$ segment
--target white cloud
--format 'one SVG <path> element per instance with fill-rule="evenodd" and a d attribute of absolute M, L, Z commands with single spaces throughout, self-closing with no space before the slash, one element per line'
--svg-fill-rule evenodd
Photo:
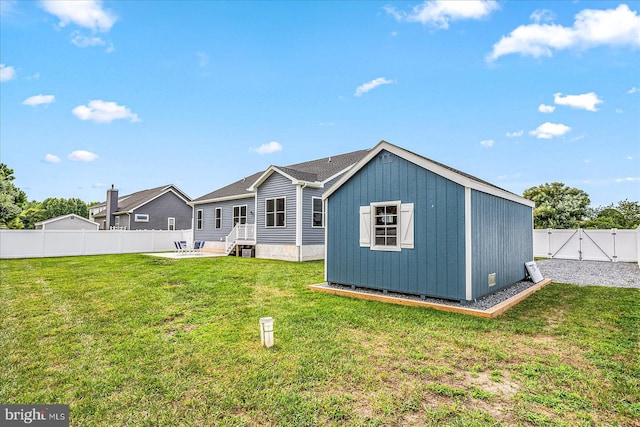
<path fill-rule="evenodd" d="M 115 120 L 124 119 L 130 119 L 131 122 L 140 122 L 138 115 L 134 113 L 127 107 L 118 105 L 114 102 L 110 102 L 99 100 L 92 100 L 86 105 L 79 105 L 72 110 L 72 113 L 81 120 L 90 120 L 99 123 L 109 123 Z"/>
<path fill-rule="evenodd" d="M 550 105 L 540 104 L 538 108 L 538 111 L 544 113 L 550 113 L 554 112 L 556 107 Z"/>
<path fill-rule="evenodd" d="M 71 36 L 71 42 L 75 45 L 79 47 L 86 47 L 103 46 L 107 43 L 100 37 L 96 36 L 86 36 L 77 31 L 74 31 Z"/>
<path fill-rule="evenodd" d="M 530 16 L 531 21 L 536 22 L 534 23 L 549 22 L 553 22 L 556 16 L 555 15 L 551 10 L 545 9 L 541 9 L 534 11 Z"/>
<path fill-rule="evenodd" d="M 558 93 L 554 94 L 554 103 L 558 105 L 562 105 L 569 106 L 575 109 L 583 109 L 594 112 L 597 111 L 596 105 L 603 103 L 594 92 L 578 95 L 568 95 L 563 97 L 562 93 Z"/>
<path fill-rule="evenodd" d="M 640 182 L 640 177 L 628 177 L 624 178 L 619 178 L 615 180 L 615 181 L 619 183 L 626 182 Z"/>
<path fill-rule="evenodd" d="M 58 163 L 60 162 L 60 158 L 56 155 L 50 154 L 46 154 L 44 158 L 44 161 L 47 163 Z"/>
<path fill-rule="evenodd" d="M 115 23 L 117 18 L 111 11 L 103 9 L 101 0 L 43 0 L 41 3 L 43 8 L 49 13 L 58 17 L 60 21 L 59 26 L 64 27 L 71 23 L 93 31 L 108 32 Z"/>
<path fill-rule="evenodd" d="M 627 156 L 626 159 L 629 160 L 633 160 L 633 157 L 631 156 Z"/>
<path fill-rule="evenodd" d="M 275 141 L 271 141 L 271 142 L 263 144 L 257 148 L 255 149 L 250 149 L 250 151 L 255 152 L 259 154 L 269 154 L 281 151 L 284 147 L 279 143 Z"/>
<path fill-rule="evenodd" d="M 394 83 L 394 81 L 387 79 L 383 77 L 380 77 L 359 86 L 357 88 L 354 95 L 358 97 L 365 93 L 366 93 L 375 88 L 382 85 Z"/>
<path fill-rule="evenodd" d="M 539 126 L 534 130 L 529 132 L 529 134 L 538 138 L 543 139 L 550 139 L 554 137 L 561 136 L 570 131 L 571 129 L 570 127 L 563 124 L 558 124 L 546 122 Z"/>
<path fill-rule="evenodd" d="M 74 151 L 68 155 L 68 159 L 72 161 L 89 162 L 94 161 L 94 160 L 98 159 L 98 155 L 94 153 L 88 151 L 82 150 L 77 150 L 75 151 Z"/>
<path fill-rule="evenodd" d="M 634 86 L 635 87 L 633 87 L 629 90 L 626 92 L 629 94 L 634 94 L 632 93 L 640 92 L 640 88 L 639 90 L 638 88 Z"/>
<path fill-rule="evenodd" d="M 44 105 L 52 103 L 56 100 L 54 95 L 40 95 L 42 94 L 38 95 L 32 96 L 28 98 L 22 103 L 23 105 L 32 106 L 34 107 L 40 105 Z"/>
<path fill-rule="evenodd" d="M 514 137 L 519 137 L 523 135 L 524 134 L 524 130 L 520 130 L 520 131 L 511 132 L 507 132 L 506 135 L 506 136 L 511 138 Z"/>
<path fill-rule="evenodd" d="M 482 140 L 480 143 L 480 145 L 486 148 L 489 148 L 493 146 L 495 142 L 493 142 L 495 141 L 490 139 L 488 140 Z"/>
<path fill-rule="evenodd" d="M 451 21 L 483 18 L 499 8 L 498 3 L 494 0 L 476 0 L 458 1 L 436 0 L 427 0 L 423 3 L 414 7 L 410 12 L 398 11 L 392 6 L 384 6 L 385 11 L 399 21 L 414 22 L 418 22 L 424 25 L 430 25 L 439 29 L 447 29 Z"/>
<path fill-rule="evenodd" d="M 16 78 L 16 72 L 14 67 L 12 66 L 7 66 L 3 64 L 0 64 L 0 82 L 4 82 L 12 80 Z"/>
<path fill-rule="evenodd" d="M 537 23 L 519 26 L 508 35 L 501 38 L 498 42 L 494 44 L 492 52 L 487 56 L 487 60 L 493 61 L 502 56 L 515 53 L 537 57 L 545 56 L 550 57 L 554 51 L 572 48 L 584 50 L 599 46 L 640 46 L 640 17 L 626 5 L 622 4 L 615 9 L 601 10 L 585 9 L 577 14 L 572 27 L 566 27 L 555 24 L 543 24 Z"/>
<path fill-rule="evenodd" d="M 615 111 L 615 113 L 620 114 L 622 114 L 624 111 L 620 108 L 616 108 Z"/>

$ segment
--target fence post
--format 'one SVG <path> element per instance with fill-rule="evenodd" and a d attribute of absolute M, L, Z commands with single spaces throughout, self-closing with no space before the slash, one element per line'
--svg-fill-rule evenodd
<path fill-rule="evenodd" d="M 612 228 L 611 231 L 613 242 L 613 251 L 612 260 L 613 262 L 617 262 L 616 247 L 616 238 L 617 230 L 616 228 Z"/>
<path fill-rule="evenodd" d="M 547 242 L 547 258 L 552 258 L 551 243 L 551 236 L 552 232 L 550 228 L 547 228 L 547 233 L 548 237 Z"/>

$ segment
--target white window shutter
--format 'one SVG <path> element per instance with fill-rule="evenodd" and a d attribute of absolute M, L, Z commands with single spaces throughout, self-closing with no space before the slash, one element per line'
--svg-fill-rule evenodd
<path fill-rule="evenodd" d="M 360 236 L 359 241 L 361 247 L 371 247 L 371 206 L 360 206 L 359 217 Z"/>
<path fill-rule="evenodd" d="M 414 249 L 414 203 L 402 203 L 401 206 L 401 215 L 400 219 L 401 233 L 401 248 Z"/>

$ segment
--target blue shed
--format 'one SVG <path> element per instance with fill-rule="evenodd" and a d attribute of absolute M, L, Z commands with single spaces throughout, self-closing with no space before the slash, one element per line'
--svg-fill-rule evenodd
<path fill-rule="evenodd" d="M 533 260 L 533 202 L 479 179 L 386 142 L 382 141 L 324 193 L 326 246 L 325 263 L 325 280 L 329 283 L 462 301 L 471 301 L 506 287 L 525 278 L 525 262 Z"/>

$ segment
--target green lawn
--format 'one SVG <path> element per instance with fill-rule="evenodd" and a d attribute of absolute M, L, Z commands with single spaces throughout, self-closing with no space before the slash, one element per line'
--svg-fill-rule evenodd
<path fill-rule="evenodd" d="M 489 320 L 420 308 L 351 299 L 308 291 L 304 285 L 322 282 L 323 263 L 292 263 L 230 257 L 170 260 L 137 255 L 102 256 L 0 261 L 0 403 L 69 403 L 72 426 L 277 425 L 479 425 L 606 425 L 637 426 L 640 418 L 640 290 L 550 284 L 497 319 Z M 276 345 L 271 349 L 260 348 L 259 317 L 274 316 Z"/>

